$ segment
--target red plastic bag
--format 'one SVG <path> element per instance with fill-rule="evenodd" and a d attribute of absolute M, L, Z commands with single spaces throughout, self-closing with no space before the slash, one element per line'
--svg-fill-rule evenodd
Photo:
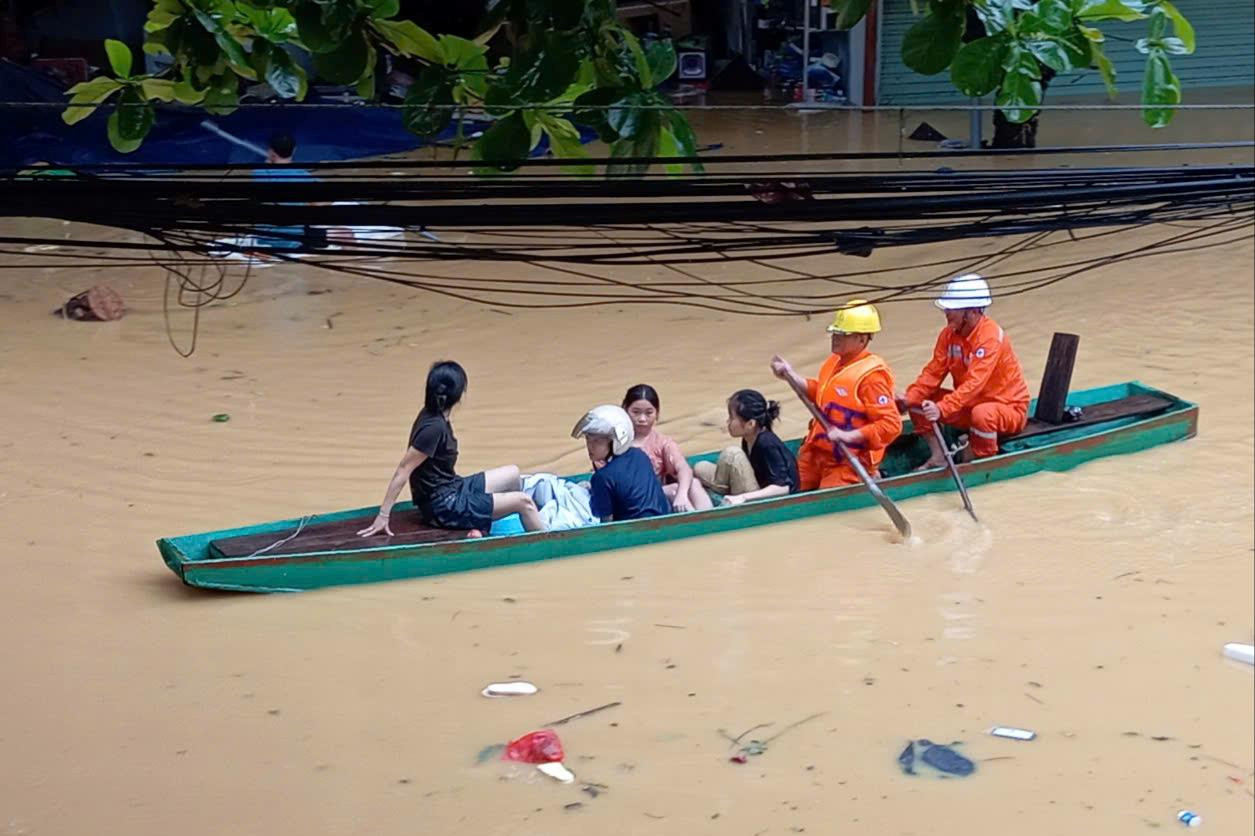
<path fill-rule="evenodd" d="M 540 764 L 554 762 L 561 762 L 564 758 L 564 751 L 560 740 L 554 731 L 546 729 L 529 733 L 508 743 L 502 759 L 532 764 Z"/>

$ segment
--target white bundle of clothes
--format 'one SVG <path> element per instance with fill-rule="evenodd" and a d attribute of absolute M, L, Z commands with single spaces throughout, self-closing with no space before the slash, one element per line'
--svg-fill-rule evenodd
<path fill-rule="evenodd" d="M 525 475 L 522 480 L 522 490 L 533 499 L 546 526 L 548 531 L 559 531 L 597 524 L 600 520 L 592 514 L 590 506 L 590 494 L 585 486 L 548 473 Z"/>

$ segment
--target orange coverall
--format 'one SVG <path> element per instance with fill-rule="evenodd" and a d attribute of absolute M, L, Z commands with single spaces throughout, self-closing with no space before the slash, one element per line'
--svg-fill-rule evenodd
<path fill-rule="evenodd" d="M 901 433 L 902 419 L 894 403 L 894 384 L 891 371 L 883 359 L 865 350 L 847 364 L 842 365 L 840 355 L 833 354 L 823 363 L 818 377 L 807 381 L 807 395 L 834 426 L 845 430 L 861 429 L 865 440 L 860 444 L 847 445 L 871 476 L 875 477 L 885 449 Z M 858 475 L 827 436 L 824 428 L 812 419 L 809 432 L 799 451 L 798 462 L 800 491 L 833 487 L 861 482 Z"/>
<path fill-rule="evenodd" d="M 916 434 L 930 435 L 934 424 L 925 417 L 919 408 L 924 400 L 935 401 L 941 413 L 941 423 L 970 430 L 972 454 L 978 458 L 998 454 L 998 436 L 1019 433 L 1026 425 L 1030 394 L 1020 364 L 1004 331 L 991 318 L 983 317 L 967 337 L 960 336 L 947 326 L 940 332 L 932 358 L 905 394 Z M 953 379 L 954 391 L 942 387 L 941 383 L 948 374 Z"/>

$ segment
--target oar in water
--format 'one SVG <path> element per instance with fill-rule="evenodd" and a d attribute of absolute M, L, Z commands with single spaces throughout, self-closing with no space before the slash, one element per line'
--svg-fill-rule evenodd
<path fill-rule="evenodd" d="M 958 470 L 952 454 L 937 423 L 933 423 L 933 430 L 935 437 L 940 445 L 946 460 L 948 468 L 960 494 L 963 505 L 974 521 L 980 522 L 976 515 L 964 484 Z"/>
<path fill-rule="evenodd" d="M 845 444 L 836 440 L 834 443 L 862 481 L 872 495 L 888 515 L 899 533 L 905 538 L 911 537 L 911 526 L 894 502 L 886 495 L 869 475 L 859 459 L 854 456 Z M 799 388 L 791 378 L 787 380 L 797 396 L 806 406 L 814 418 L 826 432 L 832 429 L 831 423 L 807 395 L 805 391 Z"/>

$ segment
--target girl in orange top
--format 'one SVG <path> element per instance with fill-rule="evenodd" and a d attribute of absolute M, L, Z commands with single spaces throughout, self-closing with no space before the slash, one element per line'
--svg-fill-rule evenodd
<path fill-rule="evenodd" d="M 657 391 L 647 384 L 637 384 L 626 392 L 622 405 L 632 420 L 635 432 L 634 446 L 640 448 L 649 457 L 655 473 L 663 483 L 663 489 L 675 511 L 705 510 L 713 506 L 712 500 L 699 482 L 693 478 L 693 472 L 687 460 L 674 440 L 656 430 L 656 425 L 660 412 L 660 401 Z"/>

